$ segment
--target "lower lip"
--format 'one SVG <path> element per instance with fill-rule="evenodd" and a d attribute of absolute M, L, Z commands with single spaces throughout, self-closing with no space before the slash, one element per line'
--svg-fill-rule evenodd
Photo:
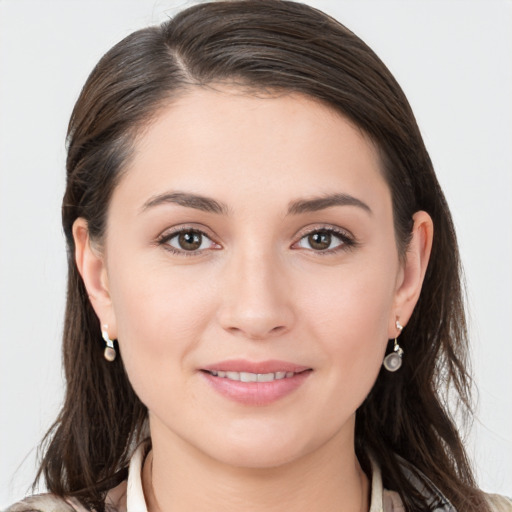
<path fill-rule="evenodd" d="M 292 377 L 279 379 L 269 382 L 243 382 L 221 377 L 216 377 L 209 373 L 203 371 L 201 373 L 215 391 L 232 400 L 246 405 L 259 406 L 267 405 L 287 396 L 302 385 L 312 372 L 310 369 L 296 374 Z"/>

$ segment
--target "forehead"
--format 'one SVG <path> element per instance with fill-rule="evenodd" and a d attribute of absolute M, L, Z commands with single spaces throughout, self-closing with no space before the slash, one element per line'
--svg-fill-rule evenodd
<path fill-rule="evenodd" d="M 154 121 L 138 136 L 133 157 L 114 195 L 129 193 L 132 200 L 140 202 L 167 189 L 182 190 L 241 202 L 263 196 L 267 199 L 330 193 L 341 186 L 343 192 L 369 196 L 378 191 L 388 193 L 380 168 L 378 153 L 371 141 L 352 123 L 335 110 L 318 101 L 300 94 L 256 95 L 234 88 L 223 87 L 218 89 L 194 88 L 160 110 Z"/>

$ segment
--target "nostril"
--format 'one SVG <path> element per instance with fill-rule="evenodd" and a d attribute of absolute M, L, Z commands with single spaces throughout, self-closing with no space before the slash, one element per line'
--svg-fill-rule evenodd
<path fill-rule="evenodd" d="M 253 340 L 263 340 L 267 338 L 282 334 L 287 331 L 286 326 L 279 325 L 281 326 L 276 326 L 269 329 L 261 329 L 261 331 L 254 327 L 238 328 L 240 327 L 233 326 L 226 328 L 227 331 L 234 335 L 242 336 L 248 339 Z"/>

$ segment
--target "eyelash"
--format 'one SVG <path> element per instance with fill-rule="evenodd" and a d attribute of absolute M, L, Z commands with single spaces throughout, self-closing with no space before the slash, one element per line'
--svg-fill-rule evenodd
<path fill-rule="evenodd" d="M 298 241 L 292 245 L 295 245 L 312 234 L 319 233 L 325 233 L 336 236 L 342 242 L 333 249 L 318 250 L 308 249 L 318 255 L 330 255 L 356 247 L 358 243 L 353 236 L 342 230 L 331 227 L 318 227 L 303 234 Z M 215 243 L 208 234 L 198 228 L 184 227 L 175 230 L 170 233 L 166 233 L 160 236 L 156 241 L 159 246 L 163 246 L 165 250 L 167 250 L 173 254 L 181 256 L 196 256 L 208 249 L 188 251 L 184 250 L 179 250 L 168 244 L 170 240 L 183 233 L 191 233 L 198 234 L 207 238 Z"/>

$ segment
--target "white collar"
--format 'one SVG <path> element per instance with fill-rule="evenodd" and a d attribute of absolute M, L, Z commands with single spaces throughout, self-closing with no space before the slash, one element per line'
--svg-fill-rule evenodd
<path fill-rule="evenodd" d="M 147 508 L 142 485 L 142 469 L 144 460 L 147 453 L 147 443 L 143 443 L 138 446 L 131 458 L 129 466 L 126 501 L 127 507 L 127 511 L 132 512 L 147 512 Z"/>

